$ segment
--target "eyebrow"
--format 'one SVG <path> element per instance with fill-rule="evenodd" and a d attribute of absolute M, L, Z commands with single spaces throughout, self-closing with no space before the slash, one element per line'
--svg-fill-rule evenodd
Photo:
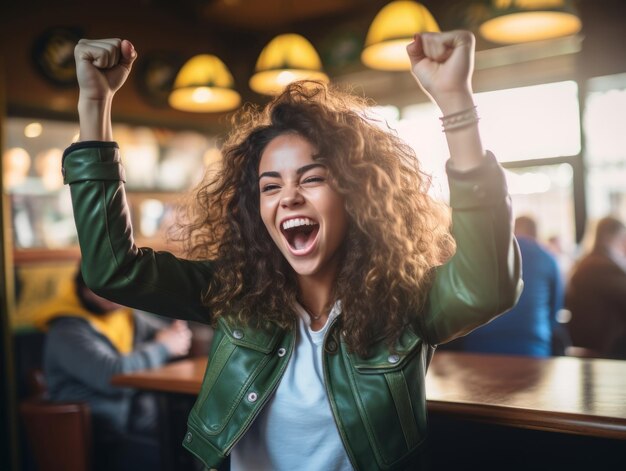
<path fill-rule="evenodd" d="M 296 175 L 300 176 L 310 170 L 317 167 L 326 168 L 326 166 L 320 163 L 312 163 L 299 168 L 296 171 Z M 281 177 L 281 173 L 274 171 L 263 172 L 263 173 L 259 175 L 259 180 L 264 177 L 268 177 L 279 178 Z"/>

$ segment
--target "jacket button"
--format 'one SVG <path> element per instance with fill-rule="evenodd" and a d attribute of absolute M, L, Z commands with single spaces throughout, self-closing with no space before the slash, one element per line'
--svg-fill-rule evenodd
<path fill-rule="evenodd" d="M 187 432 L 186 436 L 185 434 L 185 439 L 184 439 L 186 443 L 191 443 L 193 439 L 193 436 L 191 432 Z"/>
<path fill-rule="evenodd" d="M 338 346 L 336 341 L 334 340 L 329 340 L 327 344 L 327 351 L 331 353 L 335 353 L 337 350 Z"/>
<path fill-rule="evenodd" d="M 398 363 L 400 359 L 400 356 L 396 354 L 393 354 L 388 356 L 388 362 L 392 364 Z"/>
<path fill-rule="evenodd" d="M 258 396 L 256 392 L 250 392 L 247 397 L 248 401 L 252 403 L 256 402 L 256 401 L 258 398 Z"/>
<path fill-rule="evenodd" d="M 233 331 L 233 336 L 234 338 L 239 340 L 243 338 L 244 336 L 244 334 L 242 330 L 237 329 Z"/>
<path fill-rule="evenodd" d="M 279 357 L 281 357 L 285 356 L 286 352 L 286 349 L 282 347 L 278 349 L 277 353 Z"/>

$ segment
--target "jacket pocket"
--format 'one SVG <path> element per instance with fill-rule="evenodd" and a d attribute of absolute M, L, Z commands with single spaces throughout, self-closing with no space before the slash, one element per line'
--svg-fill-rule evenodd
<path fill-rule="evenodd" d="M 412 357 L 420 352 L 423 345 L 423 340 L 410 329 L 405 329 L 403 334 L 394 347 L 393 353 L 384 342 L 380 342 L 372 347 L 369 357 L 365 359 L 354 354 L 348 354 L 352 366 L 361 374 L 376 374 L 400 370 L 412 359 Z"/>
<path fill-rule="evenodd" d="M 382 344 L 373 349 L 373 355 L 366 359 L 349 354 L 350 365 L 349 372 L 352 389 L 364 428 L 380 469 L 393 469 L 411 458 L 419 449 L 427 434 L 426 404 L 424 384 L 424 380 L 430 348 L 423 343 L 422 339 L 411 331 L 406 332 L 392 351 Z"/>
<path fill-rule="evenodd" d="M 238 428 L 246 424 L 248 419 L 265 399 L 276 361 L 281 358 L 277 355 L 270 355 L 279 345 L 280 334 L 278 330 L 259 331 L 230 325 L 227 321 L 220 319 L 214 342 L 218 341 L 217 347 L 212 351 L 199 396 L 189 418 L 209 436 L 224 435 L 220 440 L 225 447 Z"/>

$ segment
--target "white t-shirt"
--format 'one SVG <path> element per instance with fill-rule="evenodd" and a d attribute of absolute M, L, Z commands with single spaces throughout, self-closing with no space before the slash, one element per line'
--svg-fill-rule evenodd
<path fill-rule="evenodd" d="M 322 360 L 323 340 L 330 324 L 341 312 L 340 303 L 336 303 L 332 310 L 324 327 L 318 331 L 311 330 L 309 314 L 298 304 L 294 307 L 299 316 L 295 348 L 284 375 L 273 396 L 247 432 L 231 451 L 231 471 L 304 471 L 308 470 L 349 471 L 353 469 L 342 443 L 331 411 L 324 383 Z"/>

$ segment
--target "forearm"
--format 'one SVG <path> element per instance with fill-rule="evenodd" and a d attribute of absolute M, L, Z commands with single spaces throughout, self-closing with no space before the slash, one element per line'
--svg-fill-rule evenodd
<path fill-rule="evenodd" d="M 484 162 L 485 156 L 485 152 L 482 144 L 477 121 L 474 121 L 465 126 L 455 129 L 446 130 L 445 133 L 450 156 L 450 163 L 453 168 L 460 171 L 466 171 L 479 166 Z M 466 90 L 453 94 L 439 98 L 437 103 L 444 117 L 473 108 L 475 106 L 471 90 Z"/>
<path fill-rule="evenodd" d="M 117 375 L 130 373 L 135 371 L 151 369 L 158 367 L 166 363 L 169 358 L 169 353 L 164 345 L 156 342 L 152 342 L 126 355 L 95 355 L 91 357 L 91 361 L 83 363 L 82 367 L 77 370 L 76 374 L 81 377 L 87 384 L 91 384 L 94 388 L 105 394 L 119 394 L 119 388 L 111 384 L 112 378 Z M 83 353 L 89 355 L 88 350 Z"/>
<path fill-rule="evenodd" d="M 471 172 L 451 174 L 453 169 L 449 165 L 450 200 L 453 211 L 453 234 L 457 243 L 457 251 L 450 261 L 438 268 L 430 293 L 428 307 L 422 318 L 426 339 L 433 344 L 444 343 L 470 331 L 512 307 L 521 293 L 521 259 L 512 231 L 510 199 L 508 195 L 504 176 L 494 157 L 484 158 L 484 167 Z"/>
<path fill-rule="evenodd" d="M 78 107 L 80 130 L 80 141 L 113 141 L 111 117 L 112 97 L 104 100 L 92 100 L 81 96 L 78 103 Z"/>
<path fill-rule="evenodd" d="M 467 171 L 479 166 L 484 162 L 484 150 L 479 136 L 476 116 L 472 113 L 474 106 L 471 79 L 473 73 L 475 38 L 471 32 L 458 30 L 449 32 L 416 34 L 413 41 L 406 47 L 411 64 L 411 70 L 419 85 L 440 109 L 444 118 L 449 118 L 442 120 L 450 153 L 450 165 L 457 171 Z M 470 109 L 470 113 L 461 113 Z"/>
<path fill-rule="evenodd" d="M 120 393 L 120 389 L 110 384 L 113 376 L 134 371 L 153 368 L 163 364 L 168 360 L 169 355 L 164 345 L 156 342 L 146 343 L 128 355 L 121 355 L 108 345 L 107 341 L 102 339 L 99 335 L 93 332 L 86 322 L 78 319 L 68 319 L 51 329 L 48 334 L 48 351 L 52 352 L 58 364 L 63 365 L 69 375 L 84 384 L 103 394 L 115 395 Z"/>

